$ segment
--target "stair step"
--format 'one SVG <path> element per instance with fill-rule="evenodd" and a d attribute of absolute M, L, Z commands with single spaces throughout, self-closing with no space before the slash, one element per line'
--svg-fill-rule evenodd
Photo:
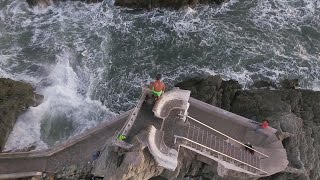
<path fill-rule="evenodd" d="M 202 145 L 186 141 L 187 142 L 183 143 L 192 148 L 208 155 L 222 160 L 235 165 L 241 168 L 254 173 L 261 173 L 257 170 L 256 169 L 244 164 L 245 163 L 257 168 L 260 168 L 260 161 L 258 157 L 253 154 L 251 154 L 247 151 L 238 147 L 237 147 L 230 143 L 208 132 L 201 128 L 191 124 L 189 124 L 188 129 L 187 138 Z M 224 156 L 216 152 L 210 150 L 204 147 L 209 148 L 227 155 L 228 156 Z M 244 162 L 242 163 L 238 161 Z"/>

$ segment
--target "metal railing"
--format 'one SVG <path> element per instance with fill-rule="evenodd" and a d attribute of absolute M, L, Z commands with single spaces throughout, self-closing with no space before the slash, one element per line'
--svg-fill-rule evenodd
<path fill-rule="evenodd" d="M 257 153 L 262 155 L 268 158 L 269 158 L 269 156 L 264 154 L 264 153 L 258 151 L 249 146 L 248 146 L 245 144 L 225 134 L 205 124 L 201 122 L 190 116 L 186 116 L 190 119 L 210 129 L 211 130 L 212 130 L 227 138 L 232 140 L 238 143 L 243 146 L 244 146 L 249 149 L 255 151 L 253 152 L 257 152 Z"/>
<path fill-rule="evenodd" d="M 264 173 L 266 174 L 270 174 L 269 173 L 257 167 L 246 162 L 240 160 L 224 153 L 219 151 L 206 146 L 195 141 L 185 137 L 174 135 L 175 139 L 175 143 L 176 143 L 177 139 L 182 139 L 192 143 L 199 146 L 203 148 L 214 152 L 218 154 L 233 160 L 238 162 L 249 167 Z M 192 150 L 193 149 L 197 150 L 197 149 L 185 144 L 179 144 L 179 146 L 182 146 L 188 148 Z M 259 161 L 256 161 L 257 164 L 259 164 Z M 249 169 L 248 171 L 250 171 Z M 223 150 L 223 147 L 222 148 Z"/>
<path fill-rule="evenodd" d="M 144 86 L 142 89 L 142 94 L 137 104 L 133 109 L 125 124 L 117 134 L 117 135 L 113 141 L 113 144 L 120 147 L 128 149 L 132 147 L 134 145 L 126 143 L 125 141 L 136 119 L 144 101 L 146 97 L 148 91 Z"/>

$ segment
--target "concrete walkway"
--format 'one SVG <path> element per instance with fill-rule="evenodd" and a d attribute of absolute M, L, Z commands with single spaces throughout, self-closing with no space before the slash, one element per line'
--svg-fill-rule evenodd
<path fill-rule="evenodd" d="M 255 131 L 257 124 L 251 120 L 235 114 L 213 106 L 209 105 L 205 103 L 192 98 L 191 97 L 189 101 L 190 105 L 189 112 L 189 116 L 197 119 L 213 128 L 218 130 L 223 133 L 240 142 L 245 143 L 250 142 L 256 150 L 257 150 L 270 157 L 266 158 L 261 156 L 260 163 L 260 168 L 270 174 L 274 174 L 279 172 L 285 170 L 288 164 L 287 156 L 286 151 L 283 146 L 281 141 L 276 137 L 277 130 L 271 127 L 257 131 Z M 232 145 L 244 148 L 243 146 L 227 138 L 220 136 L 224 139 L 229 141 Z M 191 123 L 201 128 L 206 129 L 206 128 L 192 121 L 188 121 Z"/>
<path fill-rule="evenodd" d="M 0 153 L 0 174 L 7 174 L 23 172 L 44 172 L 53 173 L 62 170 L 65 166 L 74 165 L 85 165 L 92 162 L 92 155 L 97 151 L 102 149 L 107 139 L 115 134 L 123 125 L 130 113 L 129 111 L 122 114 L 107 122 L 101 124 L 97 127 L 90 130 L 80 135 L 70 139 L 63 143 L 52 148 L 47 150 L 34 152 L 8 153 Z"/>
<path fill-rule="evenodd" d="M 101 151 L 108 138 L 114 136 L 124 125 L 131 113 L 131 110 L 116 117 L 110 122 L 99 124 L 99 126 L 83 134 L 70 139 L 64 143 L 44 151 L 21 153 L 0 153 L 0 174 L 6 174 L 24 172 L 46 172 L 53 173 L 62 170 L 65 166 L 74 165 L 85 165 L 92 162 L 92 155 L 97 151 Z M 267 171 L 272 174 L 284 170 L 287 165 L 286 153 L 280 141 L 274 138 L 276 130 L 272 128 L 256 132 L 254 130 L 257 125 L 253 123 L 248 119 L 196 100 L 191 97 L 189 101 L 190 105 L 188 112 L 190 116 L 208 125 L 237 140 L 245 143 L 250 142 L 256 148 L 273 158 L 262 159 L 260 168 Z M 165 119 L 161 119 L 154 117 L 151 106 L 145 103 L 143 103 L 136 120 L 132 127 L 132 129 L 128 135 L 128 143 L 135 134 L 151 125 L 159 129 L 163 121 L 164 139 L 165 144 L 171 148 L 176 148 L 174 141 L 174 135 L 188 137 L 188 130 L 187 125 L 176 116 L 178 110 L 172 110 Z M 227 140 L 228 138 L 212 131 L 194 121 L 187 120 L 189 124 L 202 128 L 204 131 L 209 132 L 223 140 Z M 232 145 L 241 147 L 238 143 L 231 142 Z M 264 143 L 267 139 L 272 141 Z M 276 168 L 274 167 L 276 162 Z"/>

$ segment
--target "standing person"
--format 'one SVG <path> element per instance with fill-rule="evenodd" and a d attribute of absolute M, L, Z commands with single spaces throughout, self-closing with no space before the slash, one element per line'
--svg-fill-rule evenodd
<path fill-rule="evenodd" d="M 151 83 L 149 89 L 150 89 L 153 96 L 154 96 L 156 100 L 160 98 L 161 96 L 165 91 L 165 85 L 161 80 L 162 76 L 161 78 L 161 74 L 157 74 L 156 77 L 156 81 Z"/>

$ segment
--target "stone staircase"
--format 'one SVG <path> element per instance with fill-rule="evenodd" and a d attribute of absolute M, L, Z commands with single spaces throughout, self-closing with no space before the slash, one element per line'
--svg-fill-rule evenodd
<path fill-rule="evenodd" d="M 194 125 L 190 124 L 186 127 L 188 127 L 186 136 L 181 136 L 175 135 L 175 141 L 176 145 L 184 147 L 221 163 L 222 163 L 230 169 L 232 169 L 254 175 L 261 176 L 259 175 L 269 174 L 261 169 L 260 168 L 260 157 L 256 154 L 252 154 L 243 147 L 238 147 L 215 135 L 208 131 Z"/>

